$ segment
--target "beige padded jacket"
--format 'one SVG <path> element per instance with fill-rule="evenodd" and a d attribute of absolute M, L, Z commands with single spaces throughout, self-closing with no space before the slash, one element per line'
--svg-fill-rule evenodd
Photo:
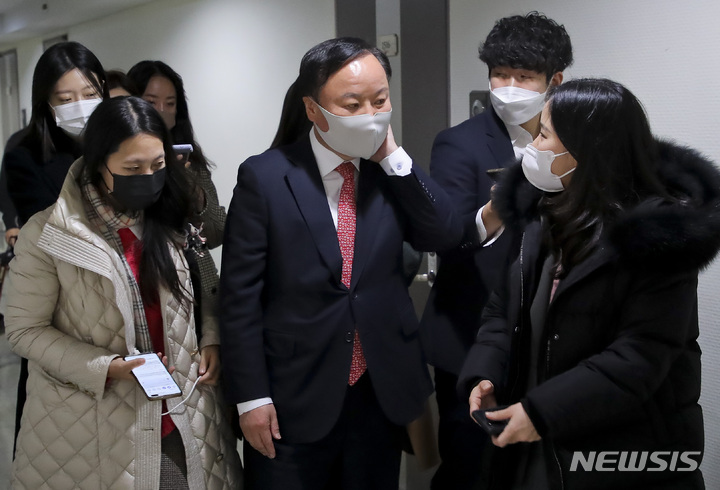
<path fill-rule="evenodd" d="M 78 161 L 72 166 L 56 204 L 33 217 L 22 229 L 8 277 L 6 324 L 7 337 L 14 351 L 30 360 L 27 393 L 12 476 L 13 488 L 158 489 L 160 477 L 160 427 L 161 401 L 149 401 L 134 380 L 105 380 L 111 359 L 135 351 L 132 302 L 121 258 L 93 229 L 85 214 L 77 178 L 82 161 Z M 190 489 L 242 489 L 242 472 L 234 437 L 226 421 L 219 388 L 198 384 L 189 401 L 171 416 L 184 441 Z M 166 400 L 169 408 L 175 407 L 188 392 L 197 377 L 200 347 L 219 343 L 218 331 L 204 331 L 201 346 L 196 343 L 192 308 L 182 308 L 167 290 L 160 290 L 168 360 L 177 370 L 172 374 L 185 395 Z M 191 283 L 183 255 L 170 245 L 181 283 L 191 291 Z"/>

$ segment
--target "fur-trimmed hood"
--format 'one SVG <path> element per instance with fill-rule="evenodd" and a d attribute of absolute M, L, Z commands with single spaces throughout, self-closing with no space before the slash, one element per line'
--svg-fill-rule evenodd
<path fill-rule="evenodd" d="M 677 195 L 687 195 L 687 203 L 682 205 L 663 203 L 658 199 L 649 199 L 623 214 L 604 232 L 603 241 L 615 250 L 623 260 L 636 265 L 660 265 L 681 269 L 706 267 L 715 257 L 720 247 L 720 169 L 712 162 L 694 150 L 665 141 L 658 141 L 658 170 L 661 181 Z M 513 228 L 523 228 L 529 223 L 539 219 L 538 203 L 543 193 L 530 184 L 518 163 L 509 169 L 499 183 L 494 193 L 493 203 L 506 226 Z"/>

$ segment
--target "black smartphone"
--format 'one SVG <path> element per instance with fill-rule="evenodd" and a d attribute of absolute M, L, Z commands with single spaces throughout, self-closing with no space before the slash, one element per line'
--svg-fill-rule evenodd
<path fill-rule="evenodd" d="M 182 393 L 179 387 L 172 377 L 169 372 L 156 353 L 125 356 L 125 361 L 141 358 L 145 360 L 144 364 L 131 370 L 133 375 L 144 391 L 146 396 L 150 400 L 160 400 L 180 396 Z"/>
<path fill-rule="evenodd" d="M 189 156 L 191 152 L 192 152 L 194 148 L 191 144 L 179 144 L 177 145 L 173 145 L 173 149 L 177 155 L 183 156 L 182 158 L 178 158 L 178 162 L 184 165 L 188 162 Z"/>
<path fill-rule="evenodd" d="M 507 407 L 505 406 L 494 407 L 496 408 L 476 410 L 472 412 L 472 417 L 484 431 L 490 435 L 499 435 L 507 425 L 509 419 L 495 421 L 487 418 L 485 414 L 488 412 L 501 410 Z"/>
<path fill-rule="evenodd" d="M 494 169 L 490 169 L 486 170 L 486 174 L 494 181 L 497 182 L 500 178 L 506 169 L 504 168 L 492 168 Z"/>

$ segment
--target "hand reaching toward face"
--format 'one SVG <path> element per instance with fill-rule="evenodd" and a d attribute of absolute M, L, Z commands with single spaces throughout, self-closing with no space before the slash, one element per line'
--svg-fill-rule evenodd
<path fill-rule="evenodd" d="M 388 129 L 387 136 L 378 150 L 374 155 L 370 157 L 370 160 L 378 163 L 399 148 L 397 144 L 394 139 L 392 129 L 389 125 Z"/>

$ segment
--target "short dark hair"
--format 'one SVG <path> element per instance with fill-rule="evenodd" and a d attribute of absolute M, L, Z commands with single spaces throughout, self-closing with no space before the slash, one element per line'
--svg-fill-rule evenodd
<path fill-rule="evenodd" d="M 107 70 L 106 73 L 108 89 L 109 91 L 117 88 L 121 88 L 131 95 L 136 95 L 137 91 L 136 87 L 132 81 L 123 71 L 119 70 Z"/>
<path fill-rule="evenodd" d="M 175 125 L 170 131 L 174 144 L 193 144 L 193 151 L 188 158 L 193 167 L 210 169 L 210 163 L 206 158 L 200 146 L 195 139 L 194 132 L 189 116 L 189 111 L 182 77 L 167 64 L 158 60 L 145 60 L 137 63 L 129 70 L 127 75 L 136 86 L 136 92 L 132 94 L 142 97 L 151 78 L 158 76 L 168 79 L 174 87 L 176 92 L 176 120 Z"/>
<path fill-rule="evenodd" d="M 313 47 L 303 56 L 296 85 L 300 97 L 310 96 L 316 100 L 320 91 L 330 77 L 351 61 L 368 54 L 375 56 L 382 66 L 388 78 L 393 74 L 387 56 L 379 49 L 358 38 L 343 37 L 327 40 Z"/>
<path fill-rule="evenodd" d="M 537 12 L 533 11 L 524 16 L 518 15 L 503 18 L 497 21 L 485 41 L 479 48 L 479 58 L 488 65 L 489 71 L 496 67 L 506 66 L 530 70 L 545 74 L 548 82 L 555 73 L 563 71 L 573 63 L 572 47 L 569 35 L 563 26 Z"/>
<path fill-rule="evenodd" d="M 329 39 L 318 44 L 309 50 L 302 58 L 298 76 L 287 92 L 283 106 L 279 127 L 271 147 L 275 147 L 291 143 L 308 133 L 312 125 L 305 115 L 305 110 L 302 98 L 308 96 L 317 101 L 321 90 L 331 76 L 340 70 L 349 62 L 366 55 L 371 54 L 379 61 L 389 80 L 392 74 L 390 63 L 387 57 L 382 51 L 359 38 L 347 37 Z"/>
<path fill-rule="evenodd" d="M 561 260 L 566 272 L 586 257 L 597 245 L 604 227 L 615 219 L 619 214 L 651 196 L 674 200 L 657 174 L 657 145 L 642 105 L 629 89 L 618 83 L 607 79 L 576 79 L 550 89 L 548 107 L 552 127 L 565 148 L 578 162 L 566 191 L 544 197 L 542 208 L 549 221 L 551 243 L 562 249 Z"/>
<path fill-rule="evenodd" d="M 78 69 L 103 99 L 109 97 L 105 72 L 102 65 L 95 55 L 82 44 L 75 42 L 63 42 L 51 46 L 41 55 L 34 69 L 32 85 L 32 111 L 27 136 L 23 144 L 38 154 L 42 161 L 46 162 L 52 158 L 56 152 L 56 144 L 53 140 L 52 134 L 58 134 L 54 116 L 50 107 L 49 100 L 55 86 L 62 76 L 73 69 Z"/>
<path fill-rule="evenodd" d="M 186 179 L 184 165 L 176 160 L 171 139 L 163 119 L 150 103 L 139 98 L 122 96 L 104 100 L 95 110 L 87 122 L 84 139 L 84 167 L 81 179 L 89 179 L 102 193 L 104 188 L 100 169 L 107 164 L 108 157 L 125 141 L 140 134 L 148 134 L 159 138 L 163 143 L 165 154 L 165 183 L 160 198 L 144 211 L 142 244 L 143 250 L 140 266 L 140 283 L 144 301 L 151 302 L 155 299 L 151 297 L 161 284 L 165 286 L 181 304 L 188 305 L 193 298 L 180 282 L 167 243 L 171 242 L 178 246 L 178 237 L 184 236 L 184 226 L 190 213 L 192 199 Z"/>

